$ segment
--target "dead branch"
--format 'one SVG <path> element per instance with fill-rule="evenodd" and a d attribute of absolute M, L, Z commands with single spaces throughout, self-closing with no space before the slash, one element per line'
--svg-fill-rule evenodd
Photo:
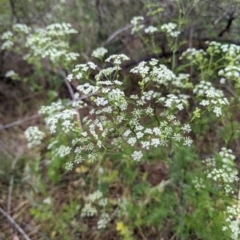
<path fill-rule="evenodd" d="M 6 217 L 10 224 L 22 235 L 25 240 L 31 240 L 24 231 L 15 221 L 11 216 L 0 207 L 0 214 L 1 212 L 3 216 Z"/>

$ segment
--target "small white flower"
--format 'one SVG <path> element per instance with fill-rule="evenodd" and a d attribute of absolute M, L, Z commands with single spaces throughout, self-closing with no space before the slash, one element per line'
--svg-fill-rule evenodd
<path fill-rule="evenodd" d="M 100 97 L 98 97 L 93 101 L 95 102 L 97 106 L 104 106 L 108 104 L 108 100 L 104 98 Z"/>
<path fill-rule="evenodd" d="M 136 135 L 137 139 L 139 139 L 143 137 L 145 135 L 141 132 L 137 132 Z"/>
<path fill-rule="evenodd" d="M 5 32 L 2 34 L 1 39 L 7 39 L 13 37 L 13 33 L 10 31 L 6 31 L 8 32 Z"/>
<path fill-rule="evenodd" d="M 94 206 L 93 207 L 91 203 L 89 203 L 85 204 L 85 205 L 81 212 L 81 216 L 84 217 L 92 217 L 96 215 L 97 215 L 97 210 Z"/>
<path fill-rule="evenodd" d="M 152 129 L 148 128 L 147 129 L 146 128 L 144 132 L 151 135 L 153 133 Z"/>
<path fill-rule="evenodd" d="M 150 107 L 148 106 L 146 110 L 146 114 L 149 116 L 153 116 L 154 110 Z"/>
<path fill-rule="evenodd" d="M 199 104 L 204 106 L 208 106 L 210 104 L 209 100 L 202 100 Z"/>
<path fill-rule="evenodd" d="M 96 49 L 92 52 L 92 56 L 97 58 L 101 58 L 100 59 L 104 57 L 104 56 L 108 51 L 106 48 L 102 47 Z"/>
<path fill-rule="evenodd" d="M 161 143 L 159 139 L 157 138 L 152 138 L 151 143 L 152 146 L 157 147 L 161 145 Z"/>
<path fill-rule="evenodd" d="M 131 24 L 136 25 L 140 22 L 138 21 L 143 21 L 144 19 L 144 17 L 142 16 L 137 16 L 133 17 L 133 19 L 131 20 Z"/>
<path fill-rule="evenodd" d="M 222 112 L 220 107 L 215 107 L 213 111 L 216 115 L 218 117 L 222 115 Z"/>
<path fill-rule="evenodd" d="M 186 137 L 184 140 L 184 141 L 183 145 L 187 146 L 191 146 L 193 142 L 192 138 L 191 140 L 190 137 Z"/>
<path fill-rule="evenodd" d="M 144 141 L 140 143 L 142 144 L 142 147 L 143 149 L 147 149 L 148 150 L 150 146 L 150 142 L 148 141 Z"/>
<path fill-rule="evenodd" d="M 11 71 L 8 71 L 5 73 L 5 77 L 9 78 L 13 77 L 17 77 L 18 76 L 15 72 L 14 70 L 9 70 Z"/>
<path fill-rule="evenodd" d="M 45 133 L 39 130 L 37 126 L 32 126 L 28 128 L 24 133 L 26 138 L 27 138 L 28 142 L 28 147 L 31 148 L 34 146 L 36 146 L 40 144 L 42 140 L 45 136 Z"/>
<path fill-rule="evenodd" d="M 147 33 L 151 34 L 158 31 L 158 29 L 157 28 L 153 26 L 148 26 L 150 27 L 145 28 L 144 32 L 145 30 L 145 33 Z"/>
<path fill-rule="evenodd" d="M 143 155 L 141 151 L 133 151 L 135 152 L 131 155 L 135 162 L 136 161 L 140 161 L 140 159 L 141 159 Z"/>
<path fill-rule="evenodd" d="M 135 142 L 136 144 L 137 139 L 134 137 L 130 137 L 132 138 L 129 138 L 127 142 L 128 142 L 129 145 L 134 146 Z"/>
<path fill-rule="evenodd" d="M 181 134 L 177 133 L 174 133 L 173 137 L 171 138 L 178 142 L 180 142 L 182 138 Z"/>
<path fill-rule="evenodd" d="M 65 166 L 65 168 L 68 172 L 69 171 L 73 169 L 73 163 L 71 162 L 67 162 Z"/>
<path fill-rule="evenodd" d="M 43 202 L 45 204 L 50 205 L 52 201 L 50 197 L 48 197 L 44 199 Z"/>
<path fill-rule="evenodd" d="M 183 132 L 187 132 L 187 133 L 191 132 L 191 128 L 189 124 L 186 124 L 182 127 L 181 128 Z"/>
<path fill-rule="evenodd" d="M 161 130 L 157 127 L 154 127 L 152 131 L 155 135 L 160 135 L 161 134 Z"/>
<path fill-rule="evenodd" d="M 130 133 L 131 135 L 131 131 L 130 130 L 126 130 L 124 134 L 122 135 L 125 137 L 129 136 Z"/>
<path fill-rule="evenodd" d="M 97 223 L 98 227 L 98 229 L 102 229 L 106 228 L 107 224 L 109 223 L 111 219 L 109 214 L 107 213 L 103 213 Z"/>
<path fill-rule="evenodd" d="M 222 84 L 226 83 L 226 79 L 225 78 L 221 78 L 220 81 L 221 85 Z"/>
<path fill-rule="evenodd" d="M 113 62 L 113 64 L 118 65 L 119 65 L 124 61 L 126 61 L 130 59 L 129 57 L 124 54 L 115 54 L 113 55 L 112 55 L 105 60 L 105 62 Z"/>

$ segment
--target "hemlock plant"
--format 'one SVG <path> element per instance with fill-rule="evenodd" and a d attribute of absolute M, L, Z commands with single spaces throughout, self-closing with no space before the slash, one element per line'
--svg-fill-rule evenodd
<path fill-rule="evenodd" d="M 235 185 L 238 181 L 236 165 L 234 161 L 235 157 L 231 150 L 220 146 L 220 151 L 215 157 L 207 158 L 201 163 L 192 163 L 191 168 L 172 170 L 185 159 L 168 157 L 182 151 L 194 151 L 198 142 L 197 135 L 201 135 L 198 130 L 198 125 L 204 124 L 204 120 L 209 119 L 218 123 L 223 116 L 227 116 L 231 106 L 235 103 L 240 79 L 239 64 L 239 47 L 232 44 L 222 44 L 215 42 L 207 42 L 207 50 L 188 49 L 179 56 L 180 65 L 184 65 L 183 70 L 171 69 L 157 58 L 141 62 L 124 74 L 129 76 L 128 81 L 134 78 L 138 79 L 138 90 L 134 93 L 129 93 L 126 88 L 128 83 L 122 73 L 122 64 L 131 59 L 124 54 L 116 54 L 106 57 L 108 50 L 102 47 L 93 51 L 92 56 L 101 60 L 103 67 L 91 62 L 76 65 L 66 78 L 69 84 L 73 81 L 78 82 L 72 101 L 68 104 L 61 100 L 54 102 L 49 106 L 43 106 L 39 112 L 45 116 L 45 122 L 52 136 L 47 148 L 53 159 L 63 165 L 69 171 L 87 162 L 98 164 L 102 159 L 102 155 L 121 155 L 124 165 L 132 162 L 136 165 L 129 164 L 129 168 L 133 168 L 145 162 L 151 162 L 150 156 L 160 150 L 167 160 L 164 162 L 171 168 L 167 184 L 162 182 L 156 187 L 150 187 L 151 191 L 147 196 L 149 186 L 140 191 L 140 199 L 128 198 L 120 196 L 118 203 L 112 203 L 98 188 L 83 199 L 84 203 L 81 209 L 81 218 L 98 216 L 97 229 L 105 229 L 112 220 L 116 221 L 117 230 L 124 239 L 133 239 L 133 229 L 147 226 L 149 219 L 153 226 L 157 226 L 157 220 L 147 214 L 151 209 L 151 205 L 160 220 L 168 219 L 178 226 L 175 234 L 183 240 L 185 235 L 194 230 L 196 236 L 201 236 L 201 230 L 190 222 L 198 218 L 203 221 L 207 221 L 213 231 L 220 228 L 222 233 L 230 239 L 238 239 L 239 233 L 239 209 L 238 196 Z M 68 23 L 50 25 L 44 29 L 35 30 L 23 25 L 15 25 L 14 31 L 26 36 L 26 43 L 29 53 L 24 57 L 31 62 L 36 58 L 47 58 L 55 64 L 61 64 L 61 58 L 71 62 L 77 59 L 78 53 L 68 52 L 69 45 L 60 38 L 76 32 Z M 167 36 L 173 40 L 181 33 L 176 23 L 168 23 L 159 28 L 153 26 L 145 27 L 145 34 L 153 34 L 158 31 L 165 32 Z M 25 135 L 29 142 L 28 146 L 33 147 L 40 144 L 47 134 L 41 131 L 35 125 L 25 131 Z M 183 209 L 175 210 L 181 212 L 181 219 L 171 213 L 174 209 L 178 209 L 177 204 L 179 200 L 173 193 L 169 193 L 169 187 L 174 192 L 174 187 L 182 191 L 184 200 L 190 204 Z M 3 42 L 2 49 L 10 49 L 18 40 L 12 32 L 8 32 L 2 35 Z M 138 219 L 128 227 L 122 221 L 129 222 L 140 210 L 132 203 L 137 200 L 145 212 L 141 212 L 147 218 L 146 223 Z M 138 33 L 144 29 L 143 17 L 137 17 L 132 20 L 133 27 L 131 32 Z M 190 201 L 184 193 L 192 190 L 189 196 L 196 196 L 205 201 L 201 207 L 198 202 Z M 167 202 L 163 202 L 161 212 L 156 209 L 161 209 L 161 199 L 172 202 L 168 213 L 166 209 Z M 189 65 L 195 69 L 196 76 L 193 81 L 188 69 Z M 177 183 L 176 175 L 184 173 L 183 182 Z M 220 194 L 218 200 L 211 197 L 212 192 Z M 222 213 L 217 213 L 212 210 L 217 205 Z M 182 221 L 187 230 L 183 229 L 176 221 Z M 233 87 L 230 92 L 226 92 L 224 87 Z M 69 139 L 62 144 L 61 140 L 62 136 Z M 89 110 L 82 118 L 83 108 Z M 101 182 L 101 172 L 95 177 Z M 210 236 L 203 235 L 205 240 Z M 196 170 L 201 165 L 201 171 Z M 186 215 L 186 221 L 182 220 Z M 124 210 L 129 208 L 128 213 Z M 157 195 L 160 200 L 156 200 Z"/>

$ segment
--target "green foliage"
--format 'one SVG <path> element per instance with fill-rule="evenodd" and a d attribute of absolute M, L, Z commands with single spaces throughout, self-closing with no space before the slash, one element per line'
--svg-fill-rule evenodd
<path fill-rule="evenodd" d="M 99 239 L 109 232 L 125 240 L 144 239 L 214 239 L 239 239 L 239 200 L 236 185 L 239 181 L 235 157 L 238 153 L 234 147 L 239 136 L 239 126 L 235 109 L 239 109 L 240 58 L 240 49 L 238 45 L 221 43 L 213 41 L 205 43 L 206 49 L 188 48 L 181 50 L 186 43 L 183 31 L 190 23 L 189 18 L 199 1 L 185 1 L 174 1 L 172 8 L 178 8 L 178 14 L 166 23 L 158 19 L 165 14 L 163 5 L 149 1 L 146 5 L 147 22 L 142 15 L 132 19 L 132 34 L 139 37 L 155 57 L 137 64 L 129 69 L 121 69 L 130 59 L 126 54 L 113 54 L 108 57 L 107 50 L 102 47 L 94 50 L 91 56 L 97 58 L 97 64 L 91 61 L 72 67 L 79 54 L 73 53 L 69 45 L 69 34 L 77 32 L 68 24 L 53 24 L 41 29 L 18 24 L 13 27 L 13 31 L 3 34 L 2 49 L 10 49 L 15 45 L 15 51 L 26 50 L 26 59 L 34 66 L 38 76 L 44 77 L 44 63 L 50 63 L 53 74 L 51 83 L 56 89 L 61 74 L 73 99 L 54 102 L 55 92 L 49 91 L 49 106 L 43 106 L 40 111 L 44 118 L 46 127 L 30 127 L 25 133 L 30 148 L 40 145 L 40 159 L 29 165 L 29 172 L 34 175 L 39 197 L 37 202 L 31 194 L 32 207 L 30 211 L 36 221 L 40 222 L 47 234 L 53 238 L 72 239 L 75 233 L 81 239 L 89 235 L 94 239 Z M 58 207 L 49 187 L 63 184 L 65 177 L 70 179 L 66 188 L 74 193 L 64 200 Z M 171 52 L 164 59 L 158 58 L 159 50 L 165 50 L 158 46 L 158 36 L 164 36 L 168 44 L 166 48 Z M 108 31 L 99 26 L 98 33 L 99 41 L 106 38 Z M 32 88 L 38 91 L 42 89 L 31 76 Z M 127 89 L 132 79 L 138 84 L 132 84 L 134 91 Z M 39 168 L 42 160 L 44 170 Z M 87 6 L 81 1 L 78 6 Z M 79 225 L 84 226 L 82 230 L 77 229 Z M 116 14 L 117 19 L 123 18 Z M 66 68 L 70 74 L 65 74 Z M 40 4 L 39 9 L 45 6 Z"/>

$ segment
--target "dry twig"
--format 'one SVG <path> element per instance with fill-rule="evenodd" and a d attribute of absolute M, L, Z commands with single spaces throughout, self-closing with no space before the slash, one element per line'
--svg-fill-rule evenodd
<path fill-rule="evenodd" d="M 24 231 L 15 221 L 11 216 L 0 207 L 0 214 L 1 212 L 3 216 L 6 217 L 10 224 L 22 235 L 25 240 L 31 240 Z"/>

